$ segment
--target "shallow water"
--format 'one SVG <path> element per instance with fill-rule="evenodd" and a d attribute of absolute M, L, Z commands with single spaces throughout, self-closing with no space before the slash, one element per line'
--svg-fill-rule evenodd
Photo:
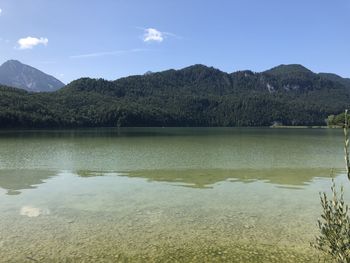
<path fill-rule="evenodd" d="M 0 131 L 0 261 L 7 262 L 206 262 L 318 262 L 318 254 L 309 245 L 317 233 L 316 221 L 320 214 L 319 191 L 329 191 L 331 173 L 346 186 L 347 182 L 344 173 L 342 131 L 329 129 L 246 129 L 212 128 L 135 128 L 131 129 L 96 129 L 65 131 Z"/>

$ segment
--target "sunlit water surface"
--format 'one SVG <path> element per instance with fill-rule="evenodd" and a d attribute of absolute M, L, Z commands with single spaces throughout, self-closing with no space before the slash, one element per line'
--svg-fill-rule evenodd
<path fill-rule="evenodd" d="M 310 246 L 317 233 L 317 220 L 320 215 L 319 191 L 329 191 L 331 174 L 344 185 L 347 199 L 350 186 L 344 175 L 343 142 L 342 131 L 334 129 L 289 129 L 179 128 L 136 128 L 132 129 L 95 129 L 67 131 L 0 131 L 0 261 L 7 262 L 224 262 L 318 262 L 318 254 Z"/>

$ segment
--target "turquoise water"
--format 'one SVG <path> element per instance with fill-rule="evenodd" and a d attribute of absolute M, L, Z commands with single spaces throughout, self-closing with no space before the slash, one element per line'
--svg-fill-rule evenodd
<path fill-rule="evenodd" d="M 334 129 L 182 128 L 134 128 L 130 129 L 100 129 L 48 131 L 0 131 L 0 262 L 165 262 L 224 262 L 317 262 L 318 255 L 309 245 L 317 233 L 316 221 L 320 214 L 319 191 L 329 191 L 331 174 L 346 186 L 348 182 L 344 176 L 343 139 L 342 131 Z"/>

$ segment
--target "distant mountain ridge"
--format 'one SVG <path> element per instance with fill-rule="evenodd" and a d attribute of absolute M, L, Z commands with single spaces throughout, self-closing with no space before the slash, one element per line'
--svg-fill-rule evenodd
<path fill-rule="evenodd" d="M 10 60 L 3 63 L 0 67 L 0 84 L 18 88 L 23 89 L 34 92 L 51 92 L 62 88 L 65 84 L 60 81 L 54 77 L 43 72 L 37 69 L 27 65 L 23 64 L 16 60 Z"/>
<path fill-rule="evenodd" d="M 73 81 L 64 87 L 54 92 L 46 93 L 30 93 L 7 87 L 0 87 L 0 127 L 89 127 L 162 126 L 200 126 L 204 127 L 225 126 L 269 126 L 276 123 L 287 125 L 301 125 L 306 126 L 326 124 L 325 120 L 329 115 L 337 114 L 350 107 L 350 80 L 333 74 L 325 73 L 316 74 L 301 65 L 294 64 L 278 66 L 266 71 L 258 73 L 247 70 L 227 73 L 215 68 L 202 65 L 194 65 L 178 70 L 171 69 L 165 71 L 142 75 L 130 76 L 111 81 L 100 79 L 83 78 Z"/>

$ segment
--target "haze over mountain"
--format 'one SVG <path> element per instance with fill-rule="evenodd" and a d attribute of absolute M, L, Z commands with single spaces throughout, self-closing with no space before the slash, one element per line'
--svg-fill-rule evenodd
<path fill-rule="evenodd" d="M 325 125 L 325 119 L 332 114 L 337 114 L 350 107 L 350 80 L 333 74 L 325 73 L 317 74 L 299 64 L 281 65 L 260 73 L 255 73 L 248 70 L 231 73 L 226 73 L 217 69 L 203 65 L 195 65 L 178 70 L 169 70 L 142 75 L 131 76 L 112 81 L 100 79 L 82 78 L 74 81 L 57 91 L 48 93 L 31 93 L 7 87 L 0 87 L 0 127 L 99 127 L 106 126 L 111 127 L 118 126 L 267 126 L 277 123 L 288 125 Z"/>
<path fill-rule="evenodd" d="M 54 91 L 66 85 L 54 77 L 43 72 L 37 69 L 27 65 L 23 64 L 16 60 L 8 60 L 0 66 L 0 84 L 14 87 L 24 89 L 28 91 L 37 92 L 44 92 Z"/>

